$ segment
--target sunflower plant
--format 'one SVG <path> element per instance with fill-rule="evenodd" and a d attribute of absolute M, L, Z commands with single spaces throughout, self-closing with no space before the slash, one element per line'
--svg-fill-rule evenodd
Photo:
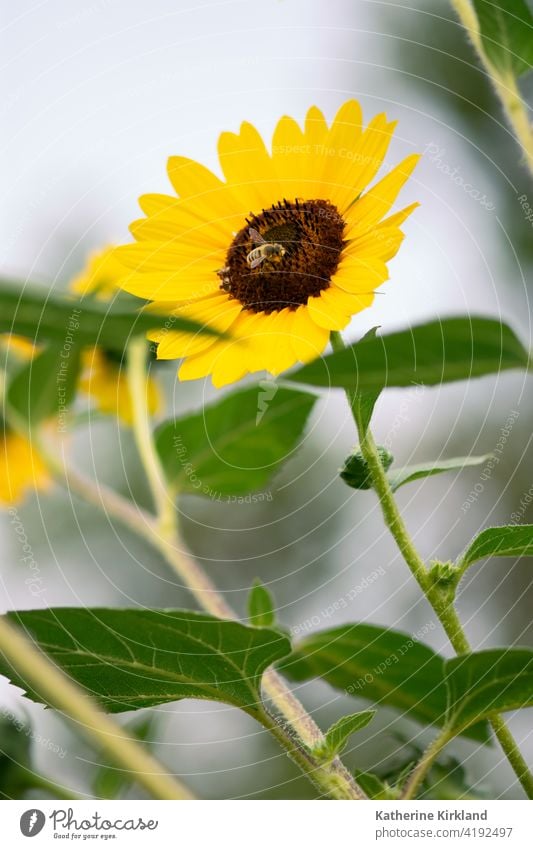
<path fill-rule="evenodd" d="M 0 322 L 5 358 L 1 502 L 13 515 L 30 484 L 37 489 L 54 481 L 126 526 L 161 554 L 176 582 L 188 589 L 196 609 L 110 609 L 83 607 L 12 611 L 0 617 L 0 671 L 31 698 L 70 716 L 110 758 L 157 799 L 192 798 L 192 790 L 162 766 L 136 736 L 113 720 L 111 715 L 190 698 L 220 701 L 248 714 L 273 736 L 323 797 L 337 799 L 411 799 L 438 792 L 464 795 L 466 779 L 460 763 L 447 761 L 442 750 L 458 735 L 482 745 L 496 738 L 528 797 L 533 798 L 533 777 L 503 715 L 533 704 L 533 651 L 521 647 L 474 651 L 456 609 L 457 589 L 466 572 L 482 558 L 532 553 L 533 526 L 486 527 L 454 562 L 424 562 L 396 503 L 395 491 L 415 480 L 490 461 L 490 457 L 463 457 L 411 467 L 397 467 L 390 451 L 376 444 L 371 428 L 374 407 L 388 387 L 432 386 L 529 366 L 529 354 L 510 326 L 492 317 L 457 316 L 392 332 L 373 326 L 372 305 L 378 289 L 386 283 L 417 204 L 401 205 L 397 199 L 420 159 L 417 151 L 382 172 L 395 125 L 382 113 L 365 124 L 359 103 L 349 99 L 329 124 L 317 106 L 309 108 L 302 126 L 290 117 L 280 118 L 269 146 L 249 122 L 219 137 L 220 178 L 198 162 L 177 155 L 168 161 L 171 192 L 140 197 L 143 217 L 131 224 L 132 243 L 102 248 L 61 295 L 5 284 Z M 247 617 L 237 613 L 181 538 L 177 506 L 183 496 L 261 499 L 266 485 L 300 443 L 322 392 L 345 392 L 358 444 L 347 453 L 339 479 L 354 490 L 375 492 L 388 530 L 455 655 L 447 659 L 433 650 L 423 637 L 353 620 L 337 628 L 318 628 L 293 639 L 276 617 L 277 601 L 263 583 L 250 581 Z M 71 431 L 95 413 L 117 420 L 135 442 L 152 501 L 150 510 L 76 470 L 69 456 Z M 342 757 L 354 734 L 362 733 L 382 707 L 398 711 L 435 732 L 427 750 L 412 744 L 412 758 L 388 774 L 349 769 Z M 158 361 L 177 361 L 178 381 L 207 381 L 216 389 L 214 399 L 196 413 L 166 415 Z M 322 729 L 296 695 L 296 684 L 317 678 L 358 701 L 357 709 Z M 341 336 L 355 314 L 365 311 L 368 332 L 351 345 Z M 20 357 L 19 335 L 32 343 Z"/>

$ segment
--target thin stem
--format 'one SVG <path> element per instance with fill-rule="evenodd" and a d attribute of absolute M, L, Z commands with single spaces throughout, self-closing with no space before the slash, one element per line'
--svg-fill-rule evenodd
<path fill-rule="evenodd" d="M 166 771 L 162 765 L 139 745 L 125 730 L 115 723 L 94 704 L 88 696 L 15 626 L 4 617 L 0 617 L 0 651 L 11 666 L 45 702 L 51 705 L 69 719 L 74 721 L 83 734 L 100 748 L 122 768 L 127 770 L 155 799 L 190 799 L 194 798 L 189 790 Z"/>
<path fill-rule="evenodd" d="M 106 503 L 107 492 L 102 490 L 97 495 L 91 492 L 89 499 L 94 503 L 98 502 L 110 513 L 126 521 L 131 528 L 146 538 L 157 549 L 205 611 L 220 618 L 237 619 L 237 615 L 219 592 L 201 567 L 186 550 L 178 535 L 175 507 L 166 489 L 164 474 L 153 440 L 146 404 L 146 359 L 135 339 L 128 357 L 128 379 L 131 392 L 134 434 L 141 461 L 145 467 L 154 502 L 159 512 L 156 519 L 144 513 L 141 524 L 138 515 L 135 524 L 130 521 L 131 506 L 114 511 L 119 497 L 114 492 L 111 504 Z M 284 725 L 273 724 L 276 738 L 322 792 L 339 799 L 365 799 L 365 795 L 338 757 L 328 765 L 322 764 L 308 751 L 324 741 L 323 734 L 312 718 L 275 670 L 271 668 L 263 675 L 262 686 L 266 695 L 285 720 Z M 287 733 L 286 724 L 293 732 Z M 74 483 L 69 472 L 69 482 Z"/>
<path fill-rule="evenodd" d="M 416 793 L 420 785 L 426 776 L 435 760 L 445 746 L 454 735 L 448 729 L 444 729 L 433 741 L 426 750 L 415 767 L 412 771 L 406 783 L 403 791 L 401 795 L 401 799 L 412 799 L 416 797 Z"/>
<path fill-rule="evenodd" d="M 379 499 L 385 521 L 404 559 L 443 627 L 456 653 L 461 654 L 470 652 L 471 648 L 454 606 L 453 599 L 441 594 L 432 582 L 431 577 L 413 542 L 398 508 L 388 479 L 370 429 L 363 431 L 355 414 L 357 399 L 355 392 L 347 391 L 346 393 L 360 439 L 360 450 L 368 466 L 374 489 Z M 491 719 L 491 725 L 510 764 L 529 798 L 533 800 L 533 777 L 512 735 L 501 715 Z M 334 350 L 342 350 L 345 346 L 341 334 L 334 331 L 331 335 L 331 343 Z"/>
<path fill-rule="evenodd" d="M 147 348 L 146 343 L 142 336 L 133 337 L 127 348 L 127 377 L 132 406 L 134 411 L 134 418 L 133 427 L 137 446 L 153 498 L 156 515 L 162 520 L 169 516 L 169 505 L 174 508 L 168 494 L 163 470 L 158 456 L 153 445 L 147 402 L 147 375 L 146 364 Z"/>
<path fill-rule="evenodd" d="M 479 30 L 479 23 L 474 9 L 471 4 L 470 0 L 450 0 L 452 5 L 461 23 L 467 32 L 477 52 L 481 62 L 490 78 L 517 140 L 522 148 L 529 170 L 533 175 L 533 129 L 530 123 L 527 106 L 521 95 L 514 75 L 510 72 L 506 74 L 499 71 L 490 60 L 485 52 Z"/>

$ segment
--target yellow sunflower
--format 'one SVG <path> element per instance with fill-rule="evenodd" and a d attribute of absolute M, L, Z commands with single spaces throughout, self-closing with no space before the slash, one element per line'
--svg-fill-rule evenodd
<path fill-rule="evenodd" d="M 72 292 L 82 297 L 93 295 L 100 300 L 108 301 L 118 292 L 117 281 L 124 272 L 124 266 L 119 261 L 116 255 L 114 246 L 107 246 L 106 248 L 94 251 L 90 254 L 84 267 L 72 280 L 69 287 Z"/>
<path fill-rule="evenodd" d="M 290 117 L 282 117 L 276 127 L 270 152 L 254 126 L 244 122 L 238 134 L 225 132 L 220 137 L 218 150 L 224 181 L 193 160 L 171 156 L 168 167 L 169 178 L 178 197 L 152 194 L 139 198 L 145 217 L 130 226 L 137 243 L 117 249 L 117 258 L 132 270 L 119 283 L 126 291 L 153 302 L 152 309 L 186 317 L 226 333 L 224 338 L 172 331 L 171 325 L 149 335 L 158 345 L 158 359 L 184 358 L 178 374 L 183 381 L 211 375 L 216 387 L 238 380 L 249 372 L 264 370 L 276 375 L 297 363 L 317 358 L 326 347 L 331 331 L 344 329 L 354 314 L 372 305 L 375 289 L 388 278 L 387 262 L 396 254 L 404 236 L 400 228 L 417 203 L 388 216 L 398 194 L 420 157 L 411 154 L 363 195 L 381 166 L 395 126 L 381 113 L 364 128 L 360 105 L 352 99 L 342 105 L 330 127 L 317 107 L 309 108 L 303 129 Z"/>
<path fill-rule="evenodd" d="M 112 352 L 108 352 L 100 348 L 92 348 L 82 351 L 82 370 L 79 382 L 79 389 L 95 401 L 97 409 L 104 414 L 115 415 L 125 424 L 131 426 L 133 419 L 133 411 L 127 378 L 124 365 Z M 150 414 L 155 415 L 162 407 L 160 390 L 154 380 L 150 377 L 147 384 L 147 404 Z"/>
<path fill-rule="evenodd" d="M 98 347 L 91 347 L 82 352 L 82 367 L 78 384 L 80 391 L 86 394 L 94 400 L 98 409 L 104 414 L 115 415 L 126 425 L 132 425 L 132 406 L 124 364 L 115 352 Z M 85 297 L 93 295 L 101 300 L 110 301 L 119 290 L 118 282 L 127 270 L 117 258 L 114 246 L 109 246 L 91 254 L 84 269 L 72 280 L 69 288 L 73 292 Z M 162 408 L 161 394 L 155 381 L 150 376 L 147 386 L 147 400 L 149 411 L 153 416 Z"/>
<path fill-rule="evenodd" d="M 9 429 L 5 422 L 0 422 L 0 507 L 6 507 L 20 502 L 28 492 L 34 489 L 47 489 L 50 484 L 50 478 L 45 464 L 38 452 L 32 445 L 29 439 Z"/>
<path fill-rule="evenodd" d="M 25 337 L 11 333 L 5 333 L 0 336 L 1 346 L 9 353 L 13 352 L 17 360 L 25 362 L 30 360 L 39 350 L 37 346 L 29 339 Z"/>

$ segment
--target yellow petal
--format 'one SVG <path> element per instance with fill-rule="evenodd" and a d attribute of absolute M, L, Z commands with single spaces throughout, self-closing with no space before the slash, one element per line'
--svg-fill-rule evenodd
<path fill-rule="evenodd" d="M 187 357 L 181 365 L 178 371 L 178 378 L 183 381 L 198 379 L 206 376 L 211 373 L 216 358 L 220 351 L 222 343 L 218 343 L 210 346 L 208 350 L 193 356 Z"/>
<path fill-rule="evenodd" d="M 157 272 L 166 271 L 175 272 L 186 269 L 203 272 L 218 267 L 212 263 L 219 263 L 225 259 L 225 251 L 218 246 L 209 244 L 202 247 L 192 244 L 185 240 L 178 243 L 151 241 L 122 246 L 115 249 L 117 259 L 128 267 L 138 272 Z"/>
<path fill-rule="evenodd" d="M 383 284 L 389 277 L 388 267 L 382 260 L 373 258 L 349 257 L 345 256 L 335 274 L 333 280 L 335 285 L 345 291 L 354 294 L 358 294 L 371 291 Z"/>
<path fill-rule="evenodd" d="M 292 337 L 291 329 L 294 318 L 294 312 L 287 308 L 278 312 L 267 313 L 243 313 L 231 331 L 236 333 L 246 344 L 243 348 L 243 357 L 250 372 L 266 370 L 273 374 L 277 374 L 293 365 L 297 360 L 291 343 Z"/>
<path fill-rule="evenodd" d="M 216 388 L 220 388 L 225 385 L 238 381 L 247 373 L 247 367 L 242 354 L 242 346 L 237 343 L 229 343 L 226 347 L 220 350 L 220 354 L 215 361 L 213 366 L 212 379 L 213 384 Z"/>
<path fill-rule="evenodd" d="M 171 181 L 182 199 L 182 203 L 188 208 L 193 210 L 198 219 L 206 222 L 227 221 L 241 212 L 240 205 L 230 187 L 213 174 L 206 168 L 183 157 L 171 157 L 168 162 L 168 171 Z"/>
<path fill-rule="evenodd" d="M 156 241 L 168 244 L 183 241 L 205 250 L 206 245 L 212 245 L 226 251 L 232 239 L 232 232 L 236 222 L 234 218 L 214 219 L 206 219 L 200 216 L 194 202 L 182 202 L 177 205 L 146 218 L 137 220 L 130 225 L 130 231 L 137 241 Z"/>
<path fill-rule="evenodd" d="M 336 114 L 328 134 L 326 143 L 331 152 L 332 156 L 336 157 L 339 163 L 346 159 L 347 153 L 355 148 L 362 132 L 362 122 L 363 118 L 360 104 L 352 98 L 341 105 Z"/>
<path fill-rule="evenodd" d="M 376 227 L 363 236 L 353 240 L 346 246 L 343 252 L 347 257 L 359 257 L 365 259 L 380 259 L 385 262 L 392 258 L 397 252 L 404 238 L 404 234 L 397 228 L 393 227 Z"/>
<path fill-rule="evenodd" d="M 311 148 L 311 153 L 316 153 L 314 148 L 322 146 L 325 142 L 328 131 L 327 123 L 323 114 L 316 106 L 311 106 L 307 112 L 305 120 L 305 141 Z"/>
<path fill-rule="evenodd" d="M 419 202 L 415 202 L 384 220 L 383 220 L 379 226 L 380 228 L 385 227 L 401 227 L 405 220 L 410 216 L 412 212 L 420 206 Z"/>
<path fill-rule="evenodd" d="M 232 324 L 241 312 L 242 308 L 239 302 L 224 295 L 217 295 L 173 311 L 172 315 L 178 316 L 196 321 L 200 325 L 217 330 L 221 333 L 228 331 Z M 204 335 L 200 332 L 192 333 L 173 331 L 171 320 L 167 327 L 150 333 L 149 338 L 158 344 L 157 359 L 176 359 L 186 356 L 194 355 L 212 346 L 215 342 L 219 342 L 218 338 L 212 334 Z"/>
<path fill-rule="evenodd" d="M 329 330 L 318 325 L 313 321 L 306 305 L 302 305 L 294 312 L 294 319 L 292 327 L 292 345 L 297 358 L 303 363 L 308 362 L 320 356 L 324 350 L 329 340 Z"/>
<path fill-rule="evenodd" d="M 278 199 L 286 198 L 293 201 L 296 197 L 308 197 L 306 187 L 302 180 L 306 159 L 306 140 L 304 134 L 295 120 L 287 116 L 283 116 L 278 122 L 274 131 L 272 145 L 273 162 L 281 185 L 281 195 Z"/>
<path fill-rule="evenodd" d="M 138 202 L 141 209 L 146 215 L 153 215 L 158 214 L 175 206 L 179 203 L 178 199 L 176 197 L 163 194 L 150 193 L 139 197 Z"/>
<path fill-rule="evenodd" d="M 264 368 L 272 374 L 277 375 L 294 365 L 297 359 L 292 344 L 292 327 L 294 319 L 294 312 L 287 308 L 272 314 L 273 318 L 271 323 L 270 332 L 266 337 L 267 344 L 265 362 L 258 368 Z"/>
<path fill-rule="evenodd" d="M 346 150 L 343 163 L 339 161 L 339 157 L 332 157 L 325 174 L 330 187 L 330 197 L 343 214 L 373 179 L 381 166 L 390 142 L 396 122 L 388 123 L 387 118 L 383 113 L 373 118 L 361 135 L 357 143 L 352 149 Z"/>
<path fill-rule="evenodd" d="M 352 316 L 359 312 L 371 306 L 375 298 L 375 294 L 372 292 L 367 293 L 363 293 L 359 294 L 353 296 L 352 307 Z"/>
<path fill-rule="evenodd" d="M 258 212 L 264 207 L 271 206 L 279 197 L 279 185 L 272 160 L 258 131 L 249 122 L 243 122 L 239 134 L 227 132 L 221 134 L 218 145 L 218 153 L 223 172 L 239 205 L 241 215 L 247 215 L 251 212 Z"/>
<path fill-rule="evenodd" d="M 127 273 L 120 279 L 120 285 L 123 290 L 144 299 L 170 303 L 202 298 L 214 294 L 220 290 L 220 281 L 215 272 L 215 262 L 209 271 L 199 272 L 188 269 L 173 272 Z"/>
<path fill-rule="evenodd" d="M 173 156 L 168 158 L 167 169 L 168 175 L 174 189 L 179 197 L 196 197 L 208 194 L 224 187 L 222 181 L 206 167 L 195 161 L 183 156 Z"/>
<path fill-rule="evenodd" d="M 349 314 L 345 311 L 332 299 L 323 295 L 329 290 L 325 290 L 318 296 L 309 298 L 307 304 L 310 316 L 317 325 L 328 330 L 341 330 L 345 328 L 349 322 L 350 318 Z"/>
<path fill-rule="evenodd" d="M 350 316 L 359 311 L 359 298 L 361 294 L 368 294 L 371 292 L 361 293 L 349 293 L 332 283 L 322 294 L 322 298 L 325 303 L 329 304 Z"/>
<path fill-rule="evenodd" d="M 349 223 L 345 232 L 345 238 L 350 239 L 363 233 L 383 218 L 389 211 L 396 199 L 401 189 L 412 173 L 421 156 L 414 154 L 409 156 L 373 187 L 351 207 L 347 215 Z"/>

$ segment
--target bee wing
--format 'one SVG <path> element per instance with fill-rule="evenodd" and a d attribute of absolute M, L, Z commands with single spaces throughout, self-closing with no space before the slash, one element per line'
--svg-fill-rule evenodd
<path fill-rule="evenodd" d="M 251 261 L 250 264 L 250 268 L 253 269 L 257 267 L 263 262 L 264 258 L 263 256 L 259 256 Z"/>
<path fill-rule="evenodd" d="M 265 244 L 266 242 L 259 232 L 254 228 L 249 228 L 249 236 L 254 243 L 255 244 Z"/>

